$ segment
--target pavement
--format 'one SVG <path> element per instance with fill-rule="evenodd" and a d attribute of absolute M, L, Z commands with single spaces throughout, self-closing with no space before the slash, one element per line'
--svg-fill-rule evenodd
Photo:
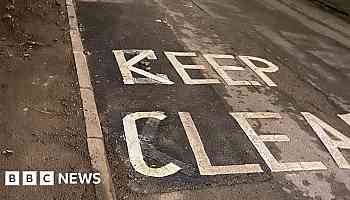
<path fill-rule="evenodd" d="M 86 167 L 102 172 L 103 183 L 95 187 L 96 199 L 195 200 L 257 199 L 350 200 L 350 81 L 350 27 L 347 21 L 305 0 L 178 0 L 76 0 L 74 7 L 72 1 L 66 0 L 72 47 L 77 75 L 70 79 L 63 75 L 68 82 L 74 80 L 77 85 L 64 91 L 80 91 L 81 102 L 77 101 L 76 116 L 80 124 L 76 126 L 85 129 L 86 133 L 79 132 L 78 137 L 88 141 L 78 148 L 84 153 L 84 162 L 88 154 L 92 163 Z M 76 197 L 73 193 L 63 197 L 53 195 L 51 199 L 83 199 L 92 198 L 90 185 L 73 190 L 77 193 L 85 189 L 89 195 Z M 74 124 L 79 123 L 66 119 Z"/>
<path fill-rule="evenodd" d="M 5 1 L 0 2 L 0 112 L 0 200 L 44 200 L 63 199 L 78 200 L 82 199 L 89 200 L 95 199 L 95 191 L 93 185 L 86 184 L 45 186 L 5 186 L 5 171 L 52 171 L 64 173 L 73 172 L 92 172 L 91 165 L 87 146 L 84 119 L 81 109 L 80 95 L 72 53 L 69 36 L 66 32 L 68 28 L 65 5 L 65 1 L 48 1 L 44 0 L 28 1 L 16 0 L 15 2 Z"/>

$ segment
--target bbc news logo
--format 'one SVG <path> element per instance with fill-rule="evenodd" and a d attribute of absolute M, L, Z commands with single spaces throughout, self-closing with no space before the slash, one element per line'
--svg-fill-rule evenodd
<path fill-rule="evenodd" d="M 68 184 L 69 185 L 88 184 L 92 184 L 96 185 L 101 183 L 101 178 L 100 173 L 56 173 L 53 171 L 22 171 L 24 172 L 16 171 L 5 171 L 5 186 L 21 186 L 19 185 L 28 186 L 35 186 L 39 185 L 44 186 L 48 186 Z"/>

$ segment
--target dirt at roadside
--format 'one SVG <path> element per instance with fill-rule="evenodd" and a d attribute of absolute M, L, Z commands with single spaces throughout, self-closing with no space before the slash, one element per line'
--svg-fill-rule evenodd
<path fill-rule="evenodd" d="M 92 185 L 66 185 L 44 186 L 30 186 L 12 187 L 4 186 L 4 171 L 9 170 L 51 170 L 59 172 L 91 172 L 89 158 L 87 150 L 86 137 L 79 92 L 69 38 L 68 27 L 64 0 L 0 0 L 0 138 L 0 200 L 78 200 L 82 199 L 87 200 L 95 199 L 94 194 L 94 189 Z"/>

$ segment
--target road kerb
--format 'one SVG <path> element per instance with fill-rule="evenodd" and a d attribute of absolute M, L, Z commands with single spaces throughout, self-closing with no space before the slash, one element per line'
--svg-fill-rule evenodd
<path fill-rule="evenodd" d="M 66 0 L 66 5 L 70 28 L 71 43 L 72 47 L 79 84 L 80 87 L 81 99 L 83 103 L 83 111 L 85 120 L 87 139 L 88 148 L 92 166 L 95 171 L 100 173 L 102 181 L 101 184 L 95 186 L 96 194 L 96 198 L 99 200 L 115 200 L 115 195 L 110 174 L 110 170 L 108 165 L 108 161 L 106 155 L 104 141 L 97 109 L 90 77 L 86 57 L 84 52 L 80 34 L 78 30 L 78 25 L 75 8 L 73 0 Z"/>

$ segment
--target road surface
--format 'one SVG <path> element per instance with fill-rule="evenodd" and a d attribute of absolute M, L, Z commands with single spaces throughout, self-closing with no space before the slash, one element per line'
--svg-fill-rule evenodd
<path fill-rule="evenodd" d="M 77 4 L 79 26 L 91 76 L 114 188 L 117 199 L 163 199 L 186 200 L 199 199 L 203 200 L 246 199 L 295 199 L 348 200 L 350 195 L 350 56 L 350 34 L 348 24 L 305 1 L 251 0 L 176 0 L 79 0 Z"/>

